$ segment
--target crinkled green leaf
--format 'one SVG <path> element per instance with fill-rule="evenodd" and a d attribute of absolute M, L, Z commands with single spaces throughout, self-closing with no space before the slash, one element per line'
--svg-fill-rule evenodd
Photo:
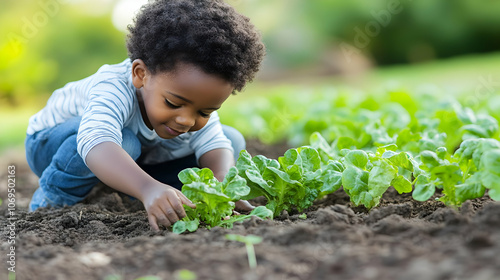
<path fill-rule="evenodd" d="M 485 187 L 489 189 L 488 193 L 491 198 L 495 200 L 500 200 L 500 149 L 493 149 L 489 151 L 482 154 L 481 159 L 480 168 L 481 178 L 481 182 Z"/>
<path fill-rule="evenodd" d="M 462 178 L 461 170 L 458 165 L 447 164 L 449 165 L 442 165 L 434 167 L 431 172 L 431 178 L 438 178 L 443 189 L 444 196 L 438 199 L 448 205 L 453 206 L 459 206 L 460 202 L 456 196 L 456 186 L 461 182 Z"/>
<path fill-rule="evenodd" d="M 364 169 L 366 166 L 368 162 L 368 157 L 367 153 L 361 150 L 352 150 L 345 155 L 345 158 L 347 162 L 359 168 Z"/>
<path fill-rule="evenodd" d="M 485 187 L 482 185 L 481 180 L 482 175 L 481 172 L 478 172 L 469 177 L 464 183 L 456 186 L 456 192 L 457 198 L 462 202 L 466 202 L 464 201 L 474 199 L 476 198 L 483 197 L 485 192 Z"/>
<path fill-rule="evenodd" d="M 484 153 L 494 149 L 500 149 L 500 142 L 495 139 L 470 139 L 462 142 L 459 149 L 455 152 L 454 157 L 459 158 L 461 166 L 468 166 L 467 162 L 472 159 L 474 164 L 478 168 L 480 165 L 480 161 L 483 154 Z"/>
<path fill-rule="evenodd" d="M 416 179 L 415 184 L 415 188 L 412 194 L 412 196 L 415 200 L 420 201 L 426 201 L 435 194 L 435 185 L 434 183 L 430 181 L 428 177 L 424 175 L 419 175 Z"/>
<path fill-rule="evenodd" d="M 262 176 L 259 171 L 250 169 L 243 172 L 246 176 L 248 185 L 251 187 L 251 191 L 256 194 L 261 195 L 265 195 L 270 196 L 275 195 L 275 190 L 269 185 L 267 181 L 262 178 Z M 246 199 L 250 199 L 250 197 L 246 197 Z M 250 183 L 254 183 L 253 185 Z"/>
<path fill-rule="evenodd" d="M 251 216 L 252 215 L 259 217 L 263 219 L 272 218 L 274 213 L 264 206 L 258 206 L 251 211 L 249 215 Z"/>
<path fill-rule="evenodd" d="M 353 139 L 350 137 L 344 136 L 342 136 L 338 138 L 337 139 L 334 143 L 334 145 L 338 150 L 347 149 L 356 149 L 357 141 Z"/>
<path fill-rule="evenodd" d="M 306 172 L 314 172 L 320 169 L 321 162 L 319 154 L 316 150 L 310 147 L 300 147 L 296 150 L 298 151 L 301 158 L 302 164 L 305 173 Z"/>
<path fill-rule="evenodd" d="M 184 233 L 187 229 L 185 221 L 179 220 L 174 224 L 172 228 L 172 232 L 176 234 L 180 234 Z"/>
<path fill-rule="evenodd" d="M 417 150 L 417 144 L 421 137 L 420 133 L 413 133 L 410 128 L 405 128 L 398 133 L 396 143 L 397 146 L 405 150 L 408 150 L 414 152 L 420 152 L 418 151 Z"/>
<path fill-rule="evenodd" d="M 231 198 L 222 192 L 222 183 L 213 177 L 213 173 L 208 169 L 200 169 L 195 168 L 182 171 L 188 176 L 183 175 L 183 179 L 188 178 L 190 180 L 198 176 L 197 181 L 192 181 L 188 184 L 184 184 L 181 191 L 197 206 L 195 210 L 198 216 L 198 218 L 206 223 L 211 227 L 216 226 L 220 221 L 220 220 L 226 216 L 231 215 L 234 208 L 234 203 Z"/>
<path fill-rule="evenodd" d="M 372 140 L 372 141 L 375 145 L 379 144 L 380 145 L 385 145 L 390 144 L 394 142 L 394 140 L 389 136 L 385 127 L 381 125 L 379 121 L 375 121 L 370 123 L 364 127 L 364 130 L 371 136 Z"/>
<path fill-rule="evenodd" d="M 488 138 L 489 136 L 489 134 L 487 130 L 479 125 L 475 124 L 468 124 L 470 125 L 465 125 L 460 128 L 460 130 L 468 132 L 468 134 L 475 137 L 476 138 Z M 469 137 L 468 137 L 469 139 L 471 138 Z"/>
<path fill-rule="evenodd" d="M 236 167 L 238 170 L 240 176 L 245 179 L 250 190 L 249 194 L 241 199 L 251 199 L 262 195 L 267 197 L 268 199 L 272 196 L 276 195 L 274 190 L 263 177 L 266 173 L 267 165 L 269 164 L 273 166 L 280 166 L 276 161 L 268 160 L 258 156 L 253 159 L 250 155 L 246 150 L 242 150 L 238 159 L 236 163 Z"/>
<path fill-rule="evenodd" d="M 238 175 L 238 171 L 236 167 L 231 167 L 224 179 L 221 185 L 222 192 L 232 199 L 230 200 L 236 201 L 249 194 L 250 189 L 247 185 L 246 180 Z"/>
<path fill-rule="evenodd" d="M 439 159 L 441 160 L 445 160 L 447 153 L 447 149 L 444 147 L 438 147 L 436 150 L 436 154 Z"/>
<path fill-rule="evenodd" d="M 431 151 L 427 151 L 427 150 L 420 153 L 420 157 L 424 165 L 425 164 L 428 168 L 429 170 L 440 165 L 439 159 L 436 153 Z"/>
<path fill-rule="evenodd" d="M 302 177 L 303 173 L 302 160 L 297 149 L 290 149 L 285 152 L 284 156 L 278 158 L 278 160 L 281 166 L 285 172 L 291 176 L 291 178 L 298 180 Z"/>
<path fill-rule="evenodd" d="M 399 194 L 404 193 L 408 193 L 412 191 L 412 183 L 402 175 L 398 175 L 391 183 L 394 188 L 398 191 Z"/>
<path fill-rule="evenodd" d="M 351 200 L 356 206 L 363 205 L 369 209 L 377 205 L 379 202 L 381 196 L 389 186 L 390 182 L 394 176 L 396 170 L 389 168 L 384 168 L 387 166 L 380 166 L 376 165 L 370 172 L 361 169 L 350 164 L 344 171 L 342 175 L 342 183 L 346 192 L 350 196 Z"/>
<path fill-rule="evenodd" d="M 348 165 L 342 174 L 342 184 L 345 190 L 351 197 L 358 195 L 363 191 L 367 191 L 368 187 L 368 182 L 369 172 L 363 170 L 353 165 Z"/>
<path fill-rule="evenodd" d="M 336 155 L 334 150 L 323 137 L 320 133 L 316 132 L 312 134 L 311 135 L 309 141 L 310 141 L 310 145 L 315 149 L 317 150 L 323 162 L 328 162 L 328 160 L 336 158 Z"/>
<path fill-rule="evenodd" d="M 191 220 L 183 221 L 185 220 L 180 220 L 175 223 L 174 224 L 172 228 L 172 232 L 178 234 L 184 233 L 186 231 L 193 232 L 197 230 L 199 226 L 199 220 L 197 219 L 193 219 L 195 220 Z"/>
<path fill-rule="evenodd" d="M 410 159 L 410 155 L 405 152 L 402 152 L 398 153 L 387 151 L 389 152 L 385 152 L 382 156 L 382 158 L 388 158 L 391 163 L 395 166 L 403 168 L 407 170 L 413 171 L 414 169 L 414 165 L 411 161 Z"/>
<path fill-rule="evenodd" d="M 392 166 L 385 161 L 381 160 L 374 163 L 374 167 L 370 170 L 369 174 L 368 185 L 369 191 L 375 199 L 379 199 L 382 195 L 390 186 L 392 181 L 395 177 L 397 173 L 397 169 Z M 374 206 L 378 205 L 378 201 L 376 201 Z"/>
<path fill-rule="evenodd" d="M 344 168 L 340 162 L 336 161 L 330 160 L 328 164 L 324 169 L 320 179 L 323 183 L 321 187 L 319 196 L 324 196 L 324 195 L 332 193 L 337 190 L 342 186 L 342 173 Z"/>
<path fill-rule="evenodd" d="M 265 172 L 267 167 L 272 167 L 279 168 L 280 165 L 278 161 L 274 159 L 269 159 L 262 155 L 258 155 L 254 157 L 253 156 L 252 160 L 255 164 L 260 172 L 263 173 Z"/>
<path fill-rule="evenodd" d="M 210 169 L 206 168 L 201 169 L 197 168 L 188 168 L 183 170 L 178 174 L 178 176 L 180 180 L 183 184 L 188 184 L 192 182 L 202 182 L 210 184 L 218 182 L 215 180 L 213 173 Z"/>

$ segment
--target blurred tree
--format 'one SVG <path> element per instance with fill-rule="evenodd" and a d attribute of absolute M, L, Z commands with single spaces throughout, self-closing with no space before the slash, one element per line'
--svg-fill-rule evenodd
<path fill-rule="evenodd" d="M 352 0 L 348 1 L 330 0 L 301 1 L 297 0 L 277 0 L 273 1 L 259 0 L 234 0 L 229 2 L 235 4 L 236 8 L 250 17 L 261 30 L 270 56 L 277 62 L 287 66 L 301 65 L 305 60 L 297 60 L 297 57 L 304 57 L 315 63 L 321 56 L 321 52 L 333 48 L 340 48 L 340 43 L 346 43 L 373 59 L 377 64 L 386 64 L 416 62 L 470 53 L 500 51 L 500 1 L 482 0 L 421 0 L 417 1 L 403 0 Z M 284 32 L 295 35 L 286 37 L 286 41 L 278 35 Z"/>
<path fill-rule="evenodd" d="M 378 64 L 409 63 L 470 53 L 500 51 L 500 1 L 482 0 L 352 0 L 348 1 L 334 0 L 316 0 L 312 1 L 294 0 L 226 0 L 242 13 L 247 15 L 262 33 L 268 52 L 265 64 L 284 69 L 299 67 L 320 62 L 331 49 L 341 53 L 343 43 L 349 44 L 358 52 L 372 58 Z M 111 21 L 111 10 L 118 0 L 41 0 L 37 1 L 21 0 L 3 0 L 0 12 L 0 102 L 15 104 L 28 97 L 49 93 L 69 82 L 83 78 L 93 73 L 103 64 L 119 62 L 126 58 L 125 34 L 114 27 Z M 343 55 L 335 56 L 336 63 L 340 63 Z"/>
<path fill-rule="evenodd" d="M 127 57 L 125 45 L 125 35 L 114 28 L 108 13 L 104 14 L 91 15 L 82 11 L 79 6 L 67 2 L 52 0 L 39 1 L 34 5 L 26 5 L 25 1 L 14 2 L 10 0 L 5 2 L 6 8 L 0 11 L 0 28 L 2 32 L 0 39 L 0 91 L 0 100 L 11 105 L 20 104 L 26 97 L 49 93 L 69 82 L 81 79 L 97 71 L 99 67 L 106 63 L 118 63 Z"/>

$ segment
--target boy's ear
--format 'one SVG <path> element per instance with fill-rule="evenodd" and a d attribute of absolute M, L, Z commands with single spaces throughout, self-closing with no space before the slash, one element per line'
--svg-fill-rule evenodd
<path fill-rule="evenodd" d="M 132 81 L 134 86 L 138 89 L 142 87 L 143 87 L 145 79 L 147 75 L 148 71 L 147 67 L 144 62 L 140 59 L 137 59 L 133 61 L 132 66 Z"/>

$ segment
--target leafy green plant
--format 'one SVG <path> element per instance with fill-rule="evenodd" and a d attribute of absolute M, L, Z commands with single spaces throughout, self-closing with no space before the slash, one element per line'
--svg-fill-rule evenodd
<path fill-rule="evenodd" d="M 201 221 L 209 228 L 216 226 L 232 227 L 233 223 L 239 221 L 246 219 L 253 215 L 258 216 L 264 219 L 273 214 L 264 207 L 257 207 L 248 215 L 241 215 L 230 217 L 233 213 L 235 202 L 239 200 L 250 192 L 250 188 L 246 185 L 246 181 L 238 175 L 238 170 L 234 167 L 232 167 L 221 183 L 214 177 L 213 172 L 209 169 L 188 168 L 180 172 L 178 176 L 183 184 L 182 191 L 196 206 L 196 209 L 184 206 L 187 216 L 174 224 L 172 229 L 174 233 L 182 233 L 186 231 L 194 232 L 199 226 Z"/>
<path fill-rule="evenodd" d="M 464 183 L 457 186 L 457 192 L 463 201 L 483 196 L 484 192 L 484 188 L 488 189 L 488 195 L 495 200 L 500 200 L 500 142 L 494 139 L 471 139 L 463 142 L 460 147 L 455 153 L 454 156 L 458 161 L 461 169 L 463 173 Z"/>
<path fill-rule="evenodd" d="M 245 236 L 234 234 L 228 234 L 224 236 L 229 240 L 242 242 L 244 243 L 246 247 L 249 265 L 251 269 L 255 269 L 257 265 L 256 257 L 255 255 L 254 244 L 257 244 L 262 242 L 262 238 L 258 236 L 253 235 L 249 235 Z"/>
<path fill-rule="evenodd" d="M 330 170 L 325 172 L 321 168 L 321 160 L 318 151 L 310 147 L 300 147 L 296 149 L 290 149 L 281 157 L 277 160 L 267 158 L 261 155 L 258 155 L 252 158 L 247 151 L 241 151 L 240 156 L 236 164 L 240 176 L 246 179 L 247 183 L 250 188 L 250 193 L 242 198 L 247 199 L 251 199 L 260 196 L 265 196 L 267 200 L 266 207 L 272 211 L 274 216 L 278 216 L 284 210 L 291 211 L 294 206 L 300 211 L 310 207 L 315 199 L 321 194 L 331 193 L 340 187 L 340 180 L 338 180 L 338 174 Z"/>
<path fill-rule="evenodd" d="M 403 118 L 409 127 L 404 128 L 400 125 L 388 125 L 388 122 L 395 121 L 398 114 L 404 111 L 401 106 L 380 106 L 385 109 L 375 114 L 363 108 L 358 111 L 359 115 L 354 120 L 364 124 L 357 126 L 352 123 L 343 127 L 356 132 L 350 136 L 338 136 L 331 144 L 317 131 L 310 136 L 311 145 L 290 149 L 277 160 L 260 155 L 253 157 L 246 151 L 242 151 L 236 164 L 222 182 L 217 181 L 209 170 L 190 169 L 179 175 L 184 184 L 183 191 L 189 198 L 201 205 L 195 210 L 186 207 L 188 217 L 175 224 L 174 232 L 195 231 L 202 220 L 208 227 L 217 226 L 231 227 L 233 222 L 248 218 L 244 216 L 234 216 L 225 220 L 232 212 L 235 201 L 263 196 L 267 199 L 266 208 L 270 210 L 273 217 L 295 209 L 301 212 L 311 206 L 316 199 L 333 192 L 342 187 L 354 205 L 370 209 L 378 205 L 383 194 L 392 186 L 399 194 L 412 192 L 413 199 L 424 201 L 430 199 L 438 189 L 442 190 L 438 199 L 448 206 L 459 207 L 464 201 L 483 196 L 487 191 L 491 198 L 500 201 L 500 143 L 496 139 L 480 137 L 498 135 L 498 123 L 493 117 L 476 113 L 452 102 L 431 114 L 417 111 L 417 106 L 409 111 L 412 115 Z M 263 207 L 258 207 L 249 215 L 270 216 Z M 447 147 L 454 147 L 461 142 L 460 146 L 453 155 Z M 450 126 L 459 126 L 458 133 L 449 136 L 452 132 Z M 381 116 L 379 122 L 370 120 Z M 359 132 L 358 127 L 363 127 L 364 132 Z M 367 103 L 361 106 L 373 106 Z"/>
<path fill-rule="evenodd" d="M 345 192 L 349 195 L 351 200 L 356 206 L 363 205 L 369 209 L 378 205 L 382 196 L 391 185 L 400 193 L 407 193 L 412 191 L 411 176 L 414 170 L 414 163 L 409 154 L 403 152 L 397 153 L 395 151 L 397 147 L 395 144 L 379 148 L 376 153 L 367 153 L 362 150 L 343 150 L 344 156 L 341 160 L 346 167 L 342 174 L 342 184 Z"/>
<path fill-rule="evenodd" d="M 424 201 L 430 198 L 435 192 L 435 188 L 442 189 L 443 196 L 438 199 L 449 206 L 455 207 L 459 207 L 464 201 L 484 196 L 487 189 L 490 197 L 495 200 L 500 200 L 500 142 L 494 139 L 480 138 L 466 140 L 461 143 L 460 147 L 453 155 L 449 155 L 444 147 L 438 148 L 435 152 L 429 151 L 423 151 L 420 155 L 421 165 L 423 172 L 415 179 L 415 189 L 413 193 L 414 199 Z"/>

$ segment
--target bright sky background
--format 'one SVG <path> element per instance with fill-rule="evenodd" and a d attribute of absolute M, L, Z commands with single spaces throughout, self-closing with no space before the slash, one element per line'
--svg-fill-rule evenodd
<path fill-rule="evenodd" d="M 64 0 L 64 2 L 78 6 L 78 10 L 79 9 L 87 14 L 97 16 L 101 16 L 105 14 L 111 14 L 112 23 L 117 29 L 123 32 L 127 32 L 127 26 L 132 23 L 133 18 L 139 10 L 142 5 L 146 4 L 149 0 Z"/>
<path fill-rule="evenodd" d="M 119 30 L 125 32 L 127 29 L 127 25 L 131 24 L 135 15 L 139 10 L 141 6 L 147 3 L 147 0 L 119 0 L 114 7 L 112 13 L 112 21 L 114 26 Z"/>

